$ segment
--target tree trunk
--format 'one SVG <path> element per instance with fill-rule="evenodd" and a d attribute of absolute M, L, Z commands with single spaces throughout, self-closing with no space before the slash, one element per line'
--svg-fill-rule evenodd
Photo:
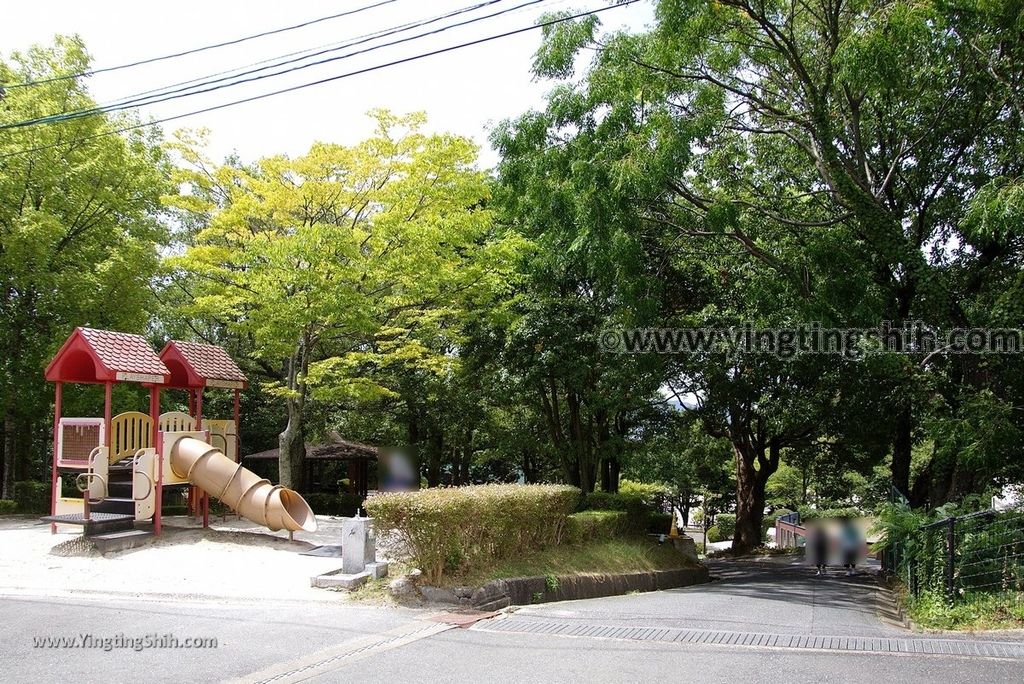
<path fill-rule="evenodd" d="M 911 495 L 910 484 L 910 476 L 912 441 L 912 430 L 911 413 L 909 407 L 902 407 L 899 411 L 895 428 L 891 469 L 892 484 L 901 494 L 909 499 Z"/>
<path fill-rule="evenodd" d="M 473 454 L 473 439 L 474 437 L 473 430 L 467 430 L 465 442 L 461 449 L 461 460 L 460 469 L 458 475 L 460 484 L 467 485 L 471 483 L 471 466 Z"/>
<path fill-rule="evenodd" d="M 0 498 L 7 499 L 13 499 L 13 490 L 15 463 L 16 447 L 17 422 L 12 410 L 9 407 L 4 416 L 3 456 L 2 492 L 0 492 Z"/>
<path fill-rule="evenodd" d="M 280 483 L 287 487 L 303 493 L 306 485 L 304 478 L 305 451 L 304 428 L 301 409 L 296 400 L 287 399 L 288 423 L 279 437 L 279 473 Z"/>
<path fill-rule="evenodd" d="M 285 429 L 279 436 L 279 468 L 280 484 L 304 494 L 306 488 L 305 475 L 305 455 L 304 410 L 307 388 L 305 382 L 311 351 L 311 342 L 307 336 L 303 335 L 295 352 L 288 361 L 287 376 L 287 388 L 293 392 L 285 399 L 288 419 Z"/>
<path fill-rule="evenodd" d="M 768 478 L 777 470 L 779 461 L 779 448 L 776 442 L 769 444 L 769 455 L 765 459 L 764 448 L 751 439 L 742 439 L 734 443 L 734 451 L 737 470 L 737 490 L 736 524 L 732 547 L 734 553 L 746 553 L 762 544 L 761 530 L 766 498 L 766 486 Z"/>
<path fill-rule="evenodd" d="M 436 427 L 428 434 L 427 445 L 427 482 L 429 487 L 438 487 L 441 483 L 441 474 L 443 451 L 443 437 Z"/>
<path fill-rule="evenodd" d="M 610 456 L 601 460 L 601 483 L 602 491 L 610 493 L 618 493 L 619 489 L 620 473 L 620 462 L 617 456 Z"/>

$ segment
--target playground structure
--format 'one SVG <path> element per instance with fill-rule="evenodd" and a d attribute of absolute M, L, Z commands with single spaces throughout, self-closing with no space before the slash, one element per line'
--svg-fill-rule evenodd
<path fill-rule="evenodd" d="M 190 511 L 202 517 L 204 527 L 209 525 L 209 498 L 212 494 L 241 516 L 274 530 L 315 532 L 317 523 L 310 507 L 298 493 L 259 477 L 239 464 L 239 417 L 241 392 L 248 380 L 222 347 L 171 340 L 157 356 L 142 336 L 77 327 L 48 365 L 45 378 L 55 384 L 55 397 L 51 515 L 45 517 L 55 531 L 58 524 L 81 525 L 98 546 L 125 548 L 162 530 L 162 498 L 166 487 L 188 487 Z M 103 417 L 62 417 L 62 395 L 65 382 L 104 385 Z M 112 416 L 112 388 L 117 383 L 135 383 L 149 389 L 149 413 L 132 411 Z M 203 416 L 203 396 L 206 388 L 233 390 L 234 418 L 213 420 Z M 159 412 L 161 389 L 182 390 L 188 393 L 188 411 Z M 64 476 L 74 476 L 75 491 L 65 491 Z M 152 532 L 141 528 L 151 520 Z"/>

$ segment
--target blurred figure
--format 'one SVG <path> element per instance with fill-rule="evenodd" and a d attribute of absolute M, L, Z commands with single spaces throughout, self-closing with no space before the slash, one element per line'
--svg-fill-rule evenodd
<path fill-rule="evenodd" d="M 378 460 L 379 486 L 382 491 L 394 492 L 401 491 L 408 491 L 418 488 L 417 470 L 413 463 L 404 450 L 396 448 L 383 448 L 379 450 Z"/>
<path fill-rule="evenodd" d="M 829 542 L 826 530 L 822 527 L 818 521 L 812 520 L 807 523 L 807 530 L 805 551 L 808 561 L 816 566 L 816 576 L 826 574 L 828 558 Z"/>
<path fill-rule="evenodd" d="M 860 557 L 864 542 L 860 529 L 856 526 L 852 520 L 848 518 L 844 518 L 840 523 L 839 536 L 839 547 L 843 564 L 846 569 L 846 576 L 852 576 L 853 575 Z"/>

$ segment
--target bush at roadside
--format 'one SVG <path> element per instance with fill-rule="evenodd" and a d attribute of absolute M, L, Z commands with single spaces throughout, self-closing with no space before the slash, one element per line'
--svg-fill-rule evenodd
<path fill-rule="evenodd" d="M 671 497 L 671 492 L 670 488 L 663 484 L 642 483 L 633 481 L 626 479 L 622 479 L 619 484 L 618 492 L 623 495 L 639 496 L 650 509 L 660 511 L 666 509 L 668 502 Z"/>
<path fill-rule="evenodd" d="M 593 541 L 606 541 L 617 537 L 626 536 L 630 531 L 630 521 L 627 513 L 623 511 L 603 510 L 591 510 L 568 515 L 566 532 L 564 538 L 565 543 L 578 544 Z"/>
<path fill-rule="evenodd" d="M 714 543 L 718 542 L 723 541 L 722 533 L 717 525 L 714 525 L 707 529 L 706 538 L 709 543 Z"/>
<path fill-rule="evenodd" d="M 648 515 L 647 526 L 647 532 L 653 534 L 669 534 L 671 530 L 672 520 L 672 514 L 668 513 L 652 513 Z"/>
<path fill-rule="evenodd" d="M 0 515 L 7 515 L 15 513 L 17 510 L 17 502 L 13 500 L 7 499 L 0 499 Z"/>
<path fill-rule="evenodd" d="M 593 492 L 584 496 L 580 506 L 580 510 L 612 510 L 625 512 L 628 517 L 628 532 L 632 533 L 641 534 L 647 530 L 648 518 L 652 510 L 641 496 L 630 494 L 599 492 Z"/>
<path fill-rule="evenodd" d="M 851 507 L 837 508 L 826 508 L 822 509 L 814 508 L 802 504 L 798 509 L 801 521 L 805 521 L 815 519 L 840 519 L 857 518 L 863 515 L 859 509 Z"/>
<path fill-rule="evenodd" d="M 580 496 L 578 488 L 559 485 L 479 485 L 453 488 L 434 488 L 411 492 L 382 493 L 368 499 L 364 506 L 381 533 L 389 531 L 395 534 L 408 562 L 421 570 L 425 581 L 435 583 L 445 574 L 466 572 L 485 567 L 500 559 L 531 552 L 561 542 L 565 533 L 569 517 L 577 508 Z"/>

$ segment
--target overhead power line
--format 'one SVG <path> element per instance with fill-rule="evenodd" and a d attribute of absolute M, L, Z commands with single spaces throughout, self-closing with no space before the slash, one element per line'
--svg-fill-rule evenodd
<path fill-rule="evenodd" d="M 103 114 L 179 99 L 286 74 L 383 49 L 465 26 L 550 0 L 529 0 L 515 6 L 399 39 L 331 57 L 256 76 L 252 75 L 351 47 L 423 26 L 500 2 L 505 0 L 487 0 L 480 3 L 452 11 L 446 14 L 392 29 L 387 29 L 379 35 L 354 40 L 342 45 L 289 60 L 175 89 L 166 89 L 154 95 L 132 99 L 123 99 L 110 105 L 91 107 L 0 125 L 0 130 L 54 123 Z"/>
<path fill-rule="evenodd" d="M 103 109 L 120 104 L 149 96 L 156 97 L 170 93 L 175 87 L 195 85 L 197 87 L 208 80 L 223 76 L 237 77 L 245 74 L 244 70 L 264 65 L 270 68 L 284 63 L 279 61 L 292 57 L 301 56 L 299 60 L 316 56 L 331 48 L 342 49 L 432 23 L 477 9 L 504 0 L 489 0 L 449 12 L 395 26 L 382 28 L 375 31 L 354 36 L 341 41 L 334 41 L 264 59 L 156 88 L 127 95 L 96 105 L 92 108 Z M 72 112 L 56 112 L 40 119 Z M 571 0 L 547 0 L 548 2 L 563 3 Z"/>
<path fill-rule="evenodd" d="M 38 146 L 0 155 L 0 159 L 72 145 L 111 135 L 114 135 L 227 108 L 361 75 L 478 45 L 589 16 L 597 15 L 607 11 L 633 4 L 640 0 L 624 0 L 617 4 L 556 18 L 517 29 L 477 39 L 341 74 L 260 94 L 176 115 L 139 123 L 70 140 Z"/>
<path fill-rule="evenodd" d="M 168 60 L 241 43 L 306 27 L 327 21 L 357 14 L 396 2 L 398 0 L 381 0 L 375 3 L 346 11 L 305 21 L 301 23 L 262 32 L 214 44 L 199 47 L 175 53 L 140 60 L 133 62 L 41 79 L 11 84 L 0 84 L 1 88 L 8 89 L 23 88 L 58 81 L 67 80 L 135 67 L 147 64 Z"/>

